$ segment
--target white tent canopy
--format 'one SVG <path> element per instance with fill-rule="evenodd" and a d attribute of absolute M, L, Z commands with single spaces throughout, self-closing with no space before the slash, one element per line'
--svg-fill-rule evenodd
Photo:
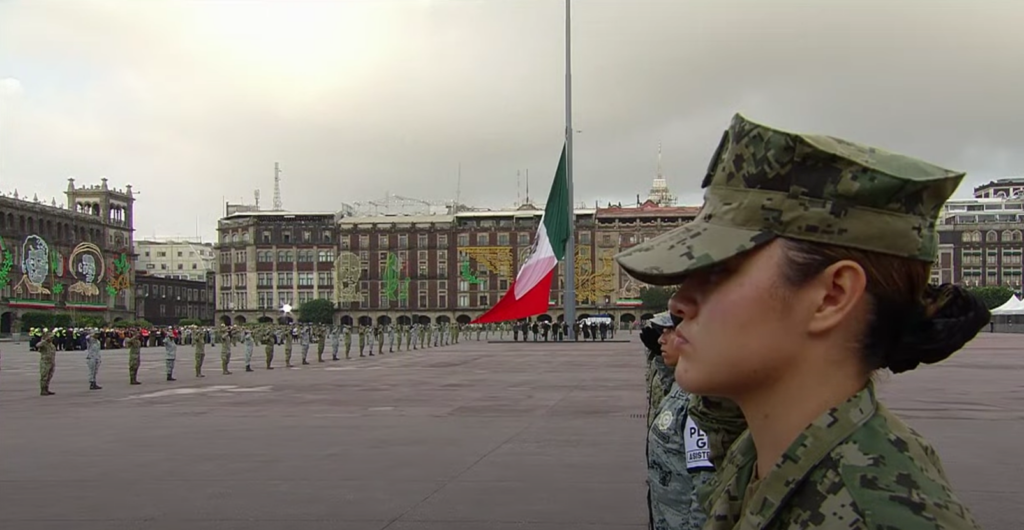
<path fill-rule="evenodd" d="M 1024 302 L 1014 294 L 1009 300 L 1000 306 L 990 311 L 992 315 L 1024 315 Z"/>

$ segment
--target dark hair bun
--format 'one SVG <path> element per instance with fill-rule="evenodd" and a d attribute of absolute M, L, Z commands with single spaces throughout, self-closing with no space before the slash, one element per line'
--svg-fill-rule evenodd
<path fill-rule="evenodd" d="M 920 363 L 933 364 L 944 360 L 960 349 L 988 324 L 991 318 L 991 313 L 980 299 L 961 287 L 949 283 L 938 286 L 929 286 L 926 292 L 924 303 L 914 308 L 898 309 L 889 304 L 890 309 L 879 312 L 877 321 L 889 320 L 889 325 L 880 322 L 875 331 L 896 340 L 888 343 L 893 346 L 885 352 L 880 367 L 889 368 L 894 374 L 916 369 Z M 901 312 L 899 316 L 892 314 L 893 310 Z M 903 328 L 897 330 L 893 324 Z M 884 341 L 883 336 L 875 336 Z"/>

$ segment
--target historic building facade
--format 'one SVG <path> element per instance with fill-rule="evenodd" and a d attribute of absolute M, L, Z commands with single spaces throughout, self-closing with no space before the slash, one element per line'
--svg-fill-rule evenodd
<path fill-rule="evenodd" d="M 174 326 L 186 319 L 198 320 L 205 324 L 213 324 L 215 311 L 215 275 L 213 271 L 205 272 L 201 280 L 195 280 L 148 274 L 146 270 L 139 270 L 136 274 L 135 294 L 136 298 L 136 316 L 158 326 Z"/>
<path fill-rule="evenodd" d="M 940 246 L 938 259 L 933 266 L 932 281 L 938 283 L 955 283 L 970 287 L 987 286 L 1007 286 L 1021 293 L 1022 277 L 1022 257 L 1024 246 L 1024 197 L 1000 198 L 984 198 L 952 200 L 945 204 L 939 227 Z"/>
<path fill-rule="evenodd" d="M 281 313 L 283 306 L 297 307 L 306 301 L 321 298 L 333 301 L 335 288 L 334 277 L 338 225 L 336 215 L 332 213 L 296 213 L 276 211 L 234 212 L 218 222 L 216 297 L 217 323 L 241 324 L 256 321 L 269 322 L 291 317 Z"/>
<path fill-rule="evenodd" d="M 195 241 L 177 240 L 156 241 L 150 240 L 135 241 L 135 253 L 138 257 L 136 268 L 140 272 L 144 271 L 151 276 L 156 276 L 204 282 L 208 272 L 213 272 L 217 255 L 213 244 Z"/>
<path fill-rule="evenodd" d="M 0 334 L 6 334 L 19 325 L 20 316 L 29 311 L 54 311 L 96 315 L 109 322 L 134 318 L 134 313 L 133 196 L 130 184 L 122 190 L 109 187 L 105 178 L 97 185 L 76 187 L 73 177 L 68 183 L 65 205 L 58 206 L 55 200 L 50 203 L 18 196 L 0 196 Z"/>
<path fill-rule="evenodd" d="M 529 253 L 543 212 L 527 204 L 517 210 L 455 213 L 450 215 L 346 217 L 335 219 L 333 214 L 288 214 L 281 212 L 235 213 L 219 221 L 219 273 L 216 281 L 218 322 L 268 321 L 284 317 L 281 308 L 286 304 L 297 308 L 302 302 L 319 297 L 335 302 L 339 323 L 400 322 L 467 322 L 480 315 L 500 299 Z M 621 250 L 693 219 L 699 208 L 663 206 L 650 200 L 639 206 L 575 210 L 575 281 L 578 315 L 609 314 L 626 323 L 641 317 L 637 309 L 640 285 L 623 275 L 612 257 Z M 564 284 L 564 261 L 556 270 L 552 293 L 552 311 L 543 318 L 560 319 Z"/>

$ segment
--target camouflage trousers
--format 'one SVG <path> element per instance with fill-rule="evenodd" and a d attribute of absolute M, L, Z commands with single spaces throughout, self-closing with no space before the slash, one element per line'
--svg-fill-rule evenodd
<path fill-rule="evenodd" d="M 306 344 L 302 345 L 302 360 L 304 361 L 308 360 L 307 359 L 310 346 L 311 345 Z"/>
<path fill-rule="evenodd" d="M 40 380 L 39 378 L 41 392 L 47 390 L 55 372 L 55 355 L 41 355 L 40 358 Z"/>
<path fill-rule="evenodd" d="M 195 355 L 195 368 L 196 376 L 201 376 L 203 363 L 205 358 L 205 353 L 201 352 L 197 352 Z"/>
<path fill-rule="evenodd" d="M 131 354 L 130 352 L 128 366 L 129 364 L 129 370 L 130 380 L 134 381 L 137 380 L 138 373 L 141 363 L 141 359 L 139 354 Z"/>
<path fill-rule="evenodd" d="M 265 345 L 266 367 L 270 369 L 274 356 L 274 349 L 272 344 Z"/>
<path fill-rule="evenodd" d="M 227 372 L 227 368 L 229 363 L 231 359 L 231 351 L 228 349 L 222 349 L 220 355 L 222 367 L 222 372 Z"/>
<path fill-rule="evenodd" d="M 97 380 L 98 370 L 101 363 L 101 359 L 87 359 L 87 365 L 89 373 L 89 381 L 91 384 L 95 384 Z"/>
<path fill-rule="evenodd" d="M 175 365 L 176 360 L 172 358 L 170 359 L 165 359 L 165 369 L 167 377 L 173 377 L 173 372 Z"/>
<path fill-rule="evenodd" d="M 250 366 L 252 355 L 253 355 L 254 345 L 250 344 L 246 344 L 245 349 L 245 362 L 246 366 Z"/>

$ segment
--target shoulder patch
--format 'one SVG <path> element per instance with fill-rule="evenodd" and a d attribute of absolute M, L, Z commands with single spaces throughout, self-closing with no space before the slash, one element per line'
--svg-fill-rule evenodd
<path fill-rule="evenodd" d="M 711 459 L 708 437 L 706 433 L 697 426 L 693 419 L 688 416 L 684 426 L 684 433 L 683 431 L 687 470 L 692 470 L 714 469 Z"/>

